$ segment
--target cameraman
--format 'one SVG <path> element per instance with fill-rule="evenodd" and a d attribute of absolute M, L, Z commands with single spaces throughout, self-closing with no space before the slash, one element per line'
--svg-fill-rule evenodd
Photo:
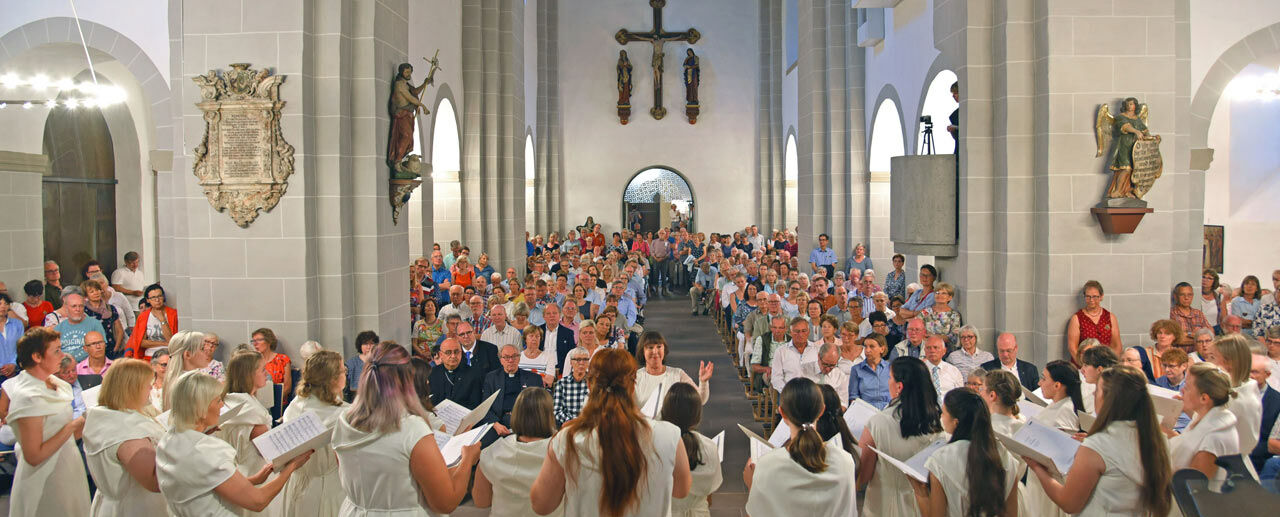
<path fill-rule="evenodd" d="M 947 131 L 953 136 L 955 143 L 954 154 L 958 155 L 959 145 L 959 108 L 957 107 L 949 117 L 950 125 L 947 126 Z M 950 88 L 951 93 L 956 102 L 959 103 L 959 86 L 957 81 Z"/>

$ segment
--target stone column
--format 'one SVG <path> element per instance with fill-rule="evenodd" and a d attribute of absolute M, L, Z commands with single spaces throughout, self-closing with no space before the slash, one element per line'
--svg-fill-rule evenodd
<path fill-rule="evenodd" d="M 1187 141 L 1188 107 L 1186 0 L 1166 0 L 1136 4 L 1118 1 L 1071 2 L 998 0 L 961 2 L 953 0 L 935 7 L 935 34 L 948 35 L 934 43 L 955 64 L 961 85 L 962 126 L 959 257 L 939 261 L 943 279 L 959 286 L 961 312 L 987 336 L 1010 331 L 1019 338 L 1025 358 L 1040 363 L 1064 356 L 1066 320 L 1083 302 L 1078 291 L 1086 280 L 1099 280 L 1106 290 L 1106 306 L 1118 315 L 1125 344 L 1141 344 L 1151 322 L 1168 316 L 1169 292 L 1177 281 L 1197 281 L 1200 222 L 1189 223 L 1204 207 L 1190 173 Z M 1164 174 L 1145 199 L 1154 210 L 1133 235 L 1104 235 L 1089 209 L 1100 201 L 1109 181 L 1103 158 L 1095 158 L 1093 124 L 1098 104 L 1116 102 L 1131 95 L 1150 105 L 1150 131 L 1163 135 Z"/>
<path fill-rule="evenodd" d="M 535 153 L 537 186 L 535 190 L 537 198 L 536 215 L 538 233 L 565 230 L 562 210 L 565 187 L 563 183 L 563 149 L 561 125 L 561 109 L 559 83 L 559 30 L 559 0 L 539 0 L 537 7 L 538 30 L 537 96 Z"/>
<path fill-rule="evenodd" d="M 524 238 L 525 220 L 523 31 L 524 2 L 515 0 L 463 0 L 463 57 L 464 109 L 462 165 L 463 238 L 488 253 L 495 268 L 522 267 L 525 255 Z"/>
<path fill-rule="evenodd" d="M 304 340 L 317 339 L 327 348 L 354 353 L 354 334 L 365 329 L 377 330 L 381 338 L 409 342 L 407 291 L 408 221 L 392 224 L 388 193 L 389 172 L 385 163 L 389 123 L 387 99 L 398 63 L 407 62 L 407 2 L 282 1 L 234 4 L 210 0 L 187 0 L 174 6 L 175 95 L 180 121 L 175 171 L 159 180 L 160 240 L 167 241 L 161 277 L 180 311 L 182 327 L 217 332 L 226 344 L 244 342 L 255 327 L 270 327 L 280 336 L 284 352 L 293 354 Z M 192 150 L 204 133 L 204 121 L 194 104 L 200 95 L 190 77 L 240 61 L 286 76 L 280 95 L 286 103 L 280 122 L 285 140 L 294 147 L 294 169 L 285 195 L 271 212 L 262 213 L 247 229 L 236 226 L 226 214 L 213 211 L 191 172 Z"/>
<path fill-rule="evenodd" d="M 849 254 L 853 243 L 867 238 L 869 193 L 866 154 L 864 99 L 864 56 L 852 41 L 856 34 L 852 12 L 847 2 L 840 0 L 801 0 L 799 18 L 800 27 L 798 138 L 798 221 L 800 229 L 800 261 L 805 262 L 820 233 L 830 233 L 833 247 L 841 261 Z"/>
<path fill-rule="evenodd" d="M 784 145 L 785 136 L 782 120 L 782 83 L 785 72 L 783 40 L 784 32 L 782 24 L 783 13 L 781 0 L 762 0 L 759 4 L 759 85 L 756 133 L 758 144 L 757 168 L 759 188 L 759 212 L 758 219 L 764 233 L 783 227 L 786 210 L 786 202 L 784 178 Z"/>

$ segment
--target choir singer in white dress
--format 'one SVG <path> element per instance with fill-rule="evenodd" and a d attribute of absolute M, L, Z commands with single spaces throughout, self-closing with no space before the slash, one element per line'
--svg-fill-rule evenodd
<path fill-rule="evenodd" d="M 309 357 L 304 364 L 303 376 L 296 397 L 285 410 L 282 419 L 286 423 L 296 420 L 309 412 L 315 413 L 326 428 L 332 429 L 342 411 L 348 407 L 341 397 L 346 384 L 346 369 L 341 355 L 335 351 L 320 350 Z M 286 485 L 282 497 L 282 513 L 287 516 L 334 517 L 338 515 L 344 497 L 338 471 L 336 455 L 331 447 L 326 446 L 316 452 L 307 465 L 297 471 Z"/>
<path fill-rule="evenodd" d="M 715 368 L 712 362 L 700 362 L 698 383 L 695 385 L 692 378 L 681 368 L 665 366 L 665 359 L 669 349 L 666 341 L 660 332 L 646 331 L 639 338 L 638 346 L 644 355 L 645 366 L 637 372 L 635 384 L 635 399 L 638 404 L 643 404 L 661 387 L 663 393 L 657 396 L 664 396 L 667 389 L 678 382 L 683 382 L 697 387 L 703 404 L 709 399 L 709 381 Z"/>
<path fill-rule="evenodd" d="M 345 517 L 431 517 L 445 515 L 454 510 L 466 494 L 472 468 L 478 460 L 480 447 L 479 443 L 464 447 L 458 465 L 451 468 L 447 467 L 414 389 L 414 371 L 408 350 L 393 342 L 384 342 L 376 348 L 365 367 L 355 401 L 338 419 L 331 443 L 336 453 L 345 498 L 339 515 Z"/>
<path fill-rule="evenodd" d="M 681 441 L 689 461 L 692 480 L 690 492 L 686 497 L 673 499 L 671 517 L 710 517 L 708 496 L 719 488 L 722 482 L 721 465 L 718 446 L 709 438 L 696 431 L 701 419 L 702 403 L 699 393 L 692 385 L 685 383 L 677 383 L 671 387 L 664 398 L 660 415 L 662 420 L 676 425 L 681 430 Z"/>
<path fill-rule="evenodd" d="M 482 451 L 472 493 L 475 505 L 480 508 L 492 507 L 491 516 L 530 517 L 537 515 L 532 509 L 530 496 L 531 488 L 541 468 L 551 437 L 556 432 L 552 398 L 547 390 L 536 387 L 526 387 L 519 393 L 511 413 L 511 429 L 513 433 L 501 439 Z M 558 516 L 564 514 L 561 508 L 550 515 Z"/>
<path fill-rule="evenodd" d="M 790 428 L 791 438 L 786 445 L 772 450 L 755 460 L 749 460 L 742 476 L 748 488 L 747 513 L 759 517 L 791 515 L 810 517 L 856 517 L 857 511 L 855 475 L 856 469 L 853 458 L 833 442 L 824 443 L 815 423 L 825 410 L 822 393 L 817 384 L 807 378 L 799 377 L 791 380 L 785 385 L 780 396 L 779 410 L 783 422 Z"/>
<path fill-rule="evenodd" d="M 1127 366 L 1117 366 L 1103 371 L 1098 384 L 1096 405 L 1099 415 L 1079 449 L 1063 483 L 1058 481 L 1041 465 L 1024 457 L 1049 498 L 1066 513 L 1083 517 L 1126 516 L 1131 517 L 1166 516 L 1171 509 L 1171 465 L 1165 437 L 1160 430 L 1154 405 L 1147 390 L 1147 379 L 1141 370 Z"/>
<path fill-rule="evenodd" d="M 905 474 L 891 467 L 877 468 L 878 454 L 869 448 L 874 447 L 904 462 L 941 436 L 940 409 L 937 399 L 937 393 L 924 362 L 916 357 L 903 356 L 895 359 L 890 365 L 889 393 L 892 401 L 884 410 L 869 418 L 859 442 L 862 447 L 857 483 L 867 489 L 863 508 L 865 515 L 876 517 L 914 517 L 920 514 Z"/>
<path fill-rule="evenodd" d="M 142 360 L 124 358 L 114 362 L 107 371 L 100 389 L 98 405 L 87 410 L 83 444 L 89 471 L 98 488 L 90 509 L 90 517 L 164 515 L 168 511 L 156 477 L 156 446 L 166 430 L 151 416 L 150 391 L 154 376 L 151 366 Z"/>
<path fill-rule="evenodd" d="M 594 355 L 588 369 L 589 395 L 579 417 L 568 422 L 553 439 L 531 492 L 532 507 L 540 515 L 549 515 L 563 503 L 566 517 L 644 517 L 669 515 L 672 499 L 686 497 L 690 491 L 691 479 L 687 454 L 681 445 L 679 428 L 667 422 L 648 420 L 640 412 L 635 401 L 636 363 L 625 349 L 607 348 Z"/>
<path fill-rule="evenodd" d="M 156 460 L 158 482 L 173 517 L 236 517 L 247 511 L 262 511 L 275 499 L 295 470 L 302 466 L 313 454 L 309 451 L 289 461 L 277 475 L 268 480 L 272 470 L 270 463 L 249 477 L 237 470 L 235 449 L 224 441 L 205 434 L 217 425 L 223 405 L 223 385 L 209 375 L 196 371 L 190 371 L 180 377 L 171 387 L 169 398 L 172 408 L 168 422 L 169 428 L 158 444 Z"/>
<path fill-rule="evenodd" d="M 88 514 L 90 501 L 86 473 L 74 440 L 81 434 L 85 421 L 83 417 L 73 418 L 71 404 L 73 396 L 71 386 L 53 374 L 59 371 L 63 356 L 59 332 L 46 327 L 34 327 L 18 340 L 16 347 L 16 361 L 24 370 L 3 383 L 3 397 L 0 401 L 0 414 L 12 428 L 17 438 L 15 449 L 18 458 L 10 498 L 9 516 L 18 517 L 39 517 L 57 515 L 79 516 Z"/>
<path fill-rule="evenodd" d="M 1224 481 L 1227 473 L 1216 465 L 1216 460 L 1221 457 L 1240 455 L 1240 450 L 1236 428 L 1237 419 L 1226 407 L 1230 400 L 1238 395 L 1231 389 L 1231 380 L 1225 372 L 1207 363 L 1197 363 L 1189 368 L 1182 390 L 1183 411 L 1193 416 L 1192 422 L 1184 429 L 1183 433 L 1170 439 L 1172 466 L 1174 470 L 1189 468 L 1202 472 L 1211 480 Z"/>
<path fill-rule="evenodd" d="M 941 420 L 944 430 L 952 435 L 949 443 L 934 452 L 924 463 L 929 475 L 928 485 L 909 478 L 923 517 L 944 517 L 989 516 L 1016 517 L 1018 509 L 1016 485 L 1019 479 L 1016 460 L 1002 453 L 993 433 L 991 417 L 986 404 L 980 396 L 968 389 L 953 389 L 944 396 Z"/>

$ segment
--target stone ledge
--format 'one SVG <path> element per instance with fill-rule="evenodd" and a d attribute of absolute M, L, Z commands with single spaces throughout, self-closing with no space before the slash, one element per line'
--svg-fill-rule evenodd
<path fill-rule="evenodd" d="M 49 161 L 47 156 L 43 154 L 39 154 L 8 151 L 0 151 L 0 171 L 13 172 L 23 172 L 45 174 L 49 173 Z"/>

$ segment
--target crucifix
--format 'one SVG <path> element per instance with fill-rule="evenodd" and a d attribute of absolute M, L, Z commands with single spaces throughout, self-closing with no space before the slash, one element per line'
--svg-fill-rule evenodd
<path fill-rule="evenodd" d="M 652 59 L 651 64 L 654 75 L 654 107 L 649 111 L 652 117 L 659 120 L 663 118 L 667 112 L 662 103 L 663 79 L 663 62 L 665 55 L 663 47 L 665 42 L 686 41 L 691 44 L 695 44 L 701 37 L 699 32 L 694 28 L 681 32 L 664 32 L 662 18 L 666 0 L 648 0 L 653 10 L 653 30 L 646 32 L 634 32 L 624 29 L 619 30 L 615 35 L 615 39 L 622 45 L 633 42 L 649 42 L 652 47 Z"/>

